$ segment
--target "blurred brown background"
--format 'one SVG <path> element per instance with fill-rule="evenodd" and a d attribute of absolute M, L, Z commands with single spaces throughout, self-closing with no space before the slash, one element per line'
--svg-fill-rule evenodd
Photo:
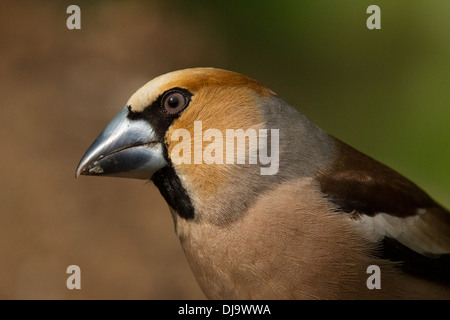
<path fill-rule="evenodd" d="M 79 160 L 95 137 L 118 112 L 136 89 L 159 74 L 186 67 L 211 66 L 233 70 L 254 77 L 284 97 L 322 128 L 396 169 L 424 188 L 439 202 L 450 208 L 450 127 L 450 36 L 449 3 L 441 1 L 328 1 L 251 1 L 247 2 L 175 1 L 100 1 L 94 2 L 1 1 L 0 8 L 0 299 L 204 299 L 191 273 L 175 234 L 167 206 L 153 184 L 125 179 L 81 177 L 75 180 L 74 173 Z M 382 12 L 382 30 L 369 31 L 364 24 L 368 16 L 365 11 L 370 4 L 379 4 Z M 66 267 L 73 264 L 80 266 L 82 290 L 66 289 Z M 68 30 L 66 9 L 72 3 L 81 7 L 81 30 Z"/>

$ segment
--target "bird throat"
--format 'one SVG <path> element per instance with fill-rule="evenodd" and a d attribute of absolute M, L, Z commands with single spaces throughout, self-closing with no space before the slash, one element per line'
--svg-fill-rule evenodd
<path fill-rule="evenodd" d="M 190 220 L 194 219 L 195 215 L 195 211 L 190 198 L 186 190 L 181 183 L 181 182 L 172 165 L 168 165 L 155 173 L 151 179 L 158 188 L 161 194 L 164 198 L 170 207 L 176 211 L 180 217 L 185 219 Z"/>

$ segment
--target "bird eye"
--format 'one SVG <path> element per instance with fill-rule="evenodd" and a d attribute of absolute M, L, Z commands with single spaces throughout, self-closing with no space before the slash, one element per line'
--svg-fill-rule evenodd
<path fill-rule="evenodd" d="M 163 99 L 162 103 L 165 111 L 170 114 L 175 114 L 179 112 L 185 108 L 188 102 L 188 100 L 186 96 L 179 92 L 168 92 L 163 98 Z"/>

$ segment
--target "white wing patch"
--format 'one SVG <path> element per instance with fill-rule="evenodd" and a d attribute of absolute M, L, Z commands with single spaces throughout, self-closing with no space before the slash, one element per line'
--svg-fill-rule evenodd
<path fill-rule="evenodd" d="M 388 237 L 396 240 L 410 249 L 427 256 L 434 255 L 446 254 L 450 253 L 450 234 L 440 234 L 433 226 L 433 221 L 432 216 L 428 213 L 426 209 L 418 209 L 416 215 L 403 218 L 394 216 L 384 213 L 379 213 L 373 216 L 363 215 L 358 219 L 353 220 L 366 232 L 367 238 L 378 241 L 385 237 Z"/>

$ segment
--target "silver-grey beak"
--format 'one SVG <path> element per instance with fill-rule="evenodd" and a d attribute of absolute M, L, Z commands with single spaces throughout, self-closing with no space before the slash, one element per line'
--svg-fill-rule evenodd
<path fill-rule="evenodd" d="M 127 118 L 128 110 L 126 106 L 108 125 L 92 144 L 86 152 L 78 165 L 75 176 L 84 175 L 91 175 L 121 177 L 141 179 L 150 179 L 155 172 L 168 164 L 164 157 L 162 144 L 156 141 L 156 136 L 154 130 L 148 122 L 144 120 L 131 120 Z"/>

